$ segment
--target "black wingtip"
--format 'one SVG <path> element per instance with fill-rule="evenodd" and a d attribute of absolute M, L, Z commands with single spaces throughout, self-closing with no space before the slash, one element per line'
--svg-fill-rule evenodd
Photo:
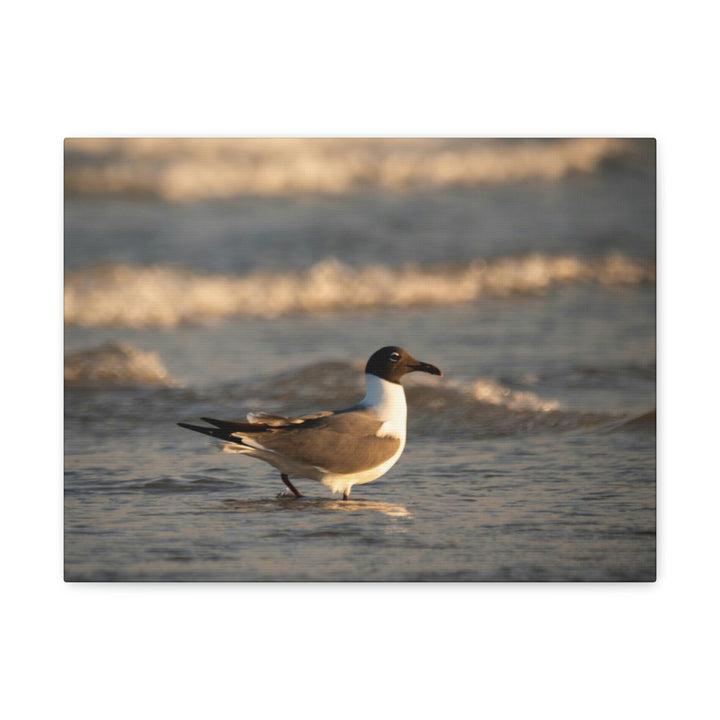
<path fill-rule="evenodd" d="M 214 438 L 243 445 L 241 438 L 233 436 L 233 430 L 229 429 L 210 427 L 201 426 L 178 422 L 177 425 L 183 428 L 207 435 Z"/>
<path fill-rule="evenodd" d="M 219 420 L 213 418 L 205 417 L 201 417 L 202 420 L 218 428 L 221 428 L 233 424 L 232 422 Z"/>
<path fill-rule="evenodd" d="M 218 432 L 216 428 L 210 428 L 184 423 L 177 423 L 177 425 L 183 428 L 206 434 L 213 435 Z"/>

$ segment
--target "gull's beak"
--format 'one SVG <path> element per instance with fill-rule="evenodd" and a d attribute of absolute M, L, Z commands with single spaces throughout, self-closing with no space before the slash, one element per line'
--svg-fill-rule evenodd
<path fill-rule="evenodd" d="M 439 376 L 444 376 L 441 370 L 432 364 L 416 361 L 416 364 L 411 365 L 411 371 L 420 371 Z"/>

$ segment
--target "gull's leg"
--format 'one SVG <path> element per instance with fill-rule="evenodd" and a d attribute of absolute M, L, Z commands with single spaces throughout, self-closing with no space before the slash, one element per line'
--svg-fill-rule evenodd
<path fill-rule="evenodd" d="M 343 501 L 345 501 L 349 500 L 349 490 L 345 490 L 343 494 Z"/>
<path fill-rule="evenodd" d="M 288 475 L 281 473 L 281 478 L 284 483 L 292 492 L 296 497 L 302 497 L 302 495 L 294 486 L 289 479 Z"/>

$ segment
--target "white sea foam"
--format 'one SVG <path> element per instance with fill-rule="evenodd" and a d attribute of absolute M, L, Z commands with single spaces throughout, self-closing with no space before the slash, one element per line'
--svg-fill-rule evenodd
<path fill-rule="evenodd" d="M 559 401 L 540 398 L 534 393 L 527 391 L 515 391 L 508 388 L 495 381 L 487 379 L 483 379 L 475 382 L 472 387 L 472 394 L 475 399 L 482 403 L 505 407 L 512 410 L 527 410 L 549 412 L 559 409 Z"/>
<path fill-rule="evenodd" d="M 558 400 L 543 398 L 532 392 L 514 390 L 491 378 L 478 378 L 474 380 L 459 380 L 446 377 L 440 385 L 434 378 L 417 373 L 409 376 L 405 384 L 414 394 L 414 400 L 426 400 L 431 408 L 449 404 L 454 405 L 461 403 L 467 406 L 490 405 L 516 411 L 530 411 L 546 413 L 561 409 Z M 418 398 L 418 391 L 422 394 Z"/>
<path fill-rule="evenodd" d="M 126 344 L 109 343 L 102 346 L 68 354 L 64 362 L 64 383 L 69 386 L 103 386 L 108 385 L 131 386 L 142 385 L 170 387 L 177 384 L 170 377 L 159 356 L 152 352 L 145 352 Z"/>
<path fill-rule="evenodd" d="M 182 323 L 210 321 L 234 316 L 271 317 L 297 313 L 452 304 L 472 301 L 486 295 L 505 296 L 528 293 L 541 293 L 553 286 L 564 283 L 595 282 L 608 285 L 654 282 L 655 265 L 629 259 L 621 255 L 611 255 L 601 259 L 586 259 L 570 256 L 535 255 L 486 261 L 478 260 L 455 268 L 406 266 L 397 269 L 377 264 L 354 269 L 330 257 L 305 271 L 259 272 L 242 275 L 196 273 L 167 266 L 136 266 L 119 264 L 69 272 L 65 279 L 64 306 L 66 323 L 88 326 L 172 327 Z"/>

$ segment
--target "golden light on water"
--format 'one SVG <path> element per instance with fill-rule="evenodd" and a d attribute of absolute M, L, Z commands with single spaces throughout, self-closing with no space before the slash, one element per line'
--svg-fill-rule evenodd
<path fill-rule="evenodd" d="M 412 514 L 402 505 L 390 503 L 360 500 L 343 501 L 331 497 L 325 498 L 311 498 L 305 497 L 298 499 L 291 495 L 283 493 L 274 499 L 246 500 L 227 500 L 223 503 L 226 509 L 237 511 L 256 512 L 264 510 L 268 512 L 293 510 L 300 512 L 310 510 L 326 510 L 330 512 L 342 511 L 348 513 L 376 513 L 395 518 L 411 518 Z"/>

